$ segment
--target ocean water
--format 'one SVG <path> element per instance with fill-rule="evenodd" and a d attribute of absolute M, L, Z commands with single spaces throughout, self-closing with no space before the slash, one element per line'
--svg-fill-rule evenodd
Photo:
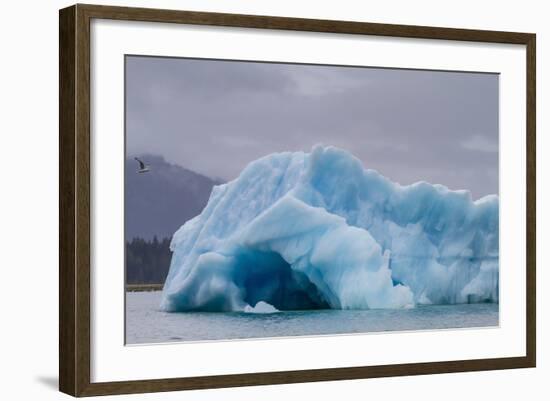
<path fill-rule="evenodd" d="M 382 310 L 334 310 L 288 311 L 271 314 L 256 314 L 235 312 L 227 313 L 206 313 L 202 312 L 168 313 L 159 310 L 161 292 L 126 292 L 126 344 L 133 344 L 242 339 L 360 333 L 411 330 L 426 330 L 499 326 L 499 304 L 474 304 L 421 306 L 412 309 Z"/>

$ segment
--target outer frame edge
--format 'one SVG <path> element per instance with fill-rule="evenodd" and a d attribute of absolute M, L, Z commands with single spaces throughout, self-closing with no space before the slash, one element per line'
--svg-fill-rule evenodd
<path fill-rule="evenodd" d="M 536 286 L 536 34 L 530 34 L 526 44 L 526 110 L 527 114 L 526 129 L 527 157 L 527 164 L 526 181 L 527 185 L 526 202 L 527 209 L 526 230 L 526 248 L 527 252 L 526 269 L 526 291 L 527 295 L 526 310 L 526 342 L 527 357 L 532 368 L 536 366 Z"/>
<path fill-rule="evenodd" d="M 77 318 L 75 306 L 76 299 L 75 286 L 75 166 L 75 110 L 76 94 L 75 54 L 76 44 L 75 19 L 76 7 L 72 6 L 59 11 L 59 163 L 59 390 L 70 395 L 76 395 L 76 322 Z"/>

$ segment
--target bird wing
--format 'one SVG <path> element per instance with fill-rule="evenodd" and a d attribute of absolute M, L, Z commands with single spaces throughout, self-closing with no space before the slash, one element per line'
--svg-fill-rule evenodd
<path fill-rule="evenodd" d="M 145 166 L 144 162 L 137 158 L 137 157 L 133 158 L 137 161 L 138 161 L 139 165 L 140 165 L 140 169 L 144 169 L 145 167 Z"/>

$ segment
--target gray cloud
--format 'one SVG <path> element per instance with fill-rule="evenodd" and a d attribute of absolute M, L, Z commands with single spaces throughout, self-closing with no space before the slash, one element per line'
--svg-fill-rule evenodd
<path fill-rule="evenodd" d="M 129 56 L 126 60 L 127 98 L 126 104 L 127 150 L 129 154 L 152 153 L 164 156 L 167 160 L 212 177 L 232 179 L 251 161 L 272 152 L 290 150 L 309 150 L 317 142 L 346 148 L 363 161 L 365 167 L 375 169 L 395 181 L 406 184 L 421 180 L 443 184 L 453 189 L 470 189 L 475 198 L 491 193 L 498 193 L 498 75 L 488 74 L 263 63 Z"/>
<path fill-rule="evenodd" d="M 465 148 L 465 149 L 483 152 L 498 152 L 498 142 L 494 141 L 489 138 L 485 136 L 478 135 L 474 135 L 461 142 L 461 146 Z"/>

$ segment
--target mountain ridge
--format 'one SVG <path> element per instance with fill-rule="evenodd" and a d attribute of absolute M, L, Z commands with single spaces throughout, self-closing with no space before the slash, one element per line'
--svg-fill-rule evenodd
<path fill-rule="evenodd" d="M 223 182 L 218 179 L 211 178 L 176 164 L 167 162 L 162 156 L 146 153 L 132 155 L 128 155 L 125 160 L 125 235 L 127 242 L 137 237 L 146 239 L 171 237 L 176 230 L 184 223 L 200 213 L 208 201 L 213 187 Z M 150 167 L 150 171 L 145 173 L 138 173 L 138 163 L 133 157 L 137 157 Z"/>

